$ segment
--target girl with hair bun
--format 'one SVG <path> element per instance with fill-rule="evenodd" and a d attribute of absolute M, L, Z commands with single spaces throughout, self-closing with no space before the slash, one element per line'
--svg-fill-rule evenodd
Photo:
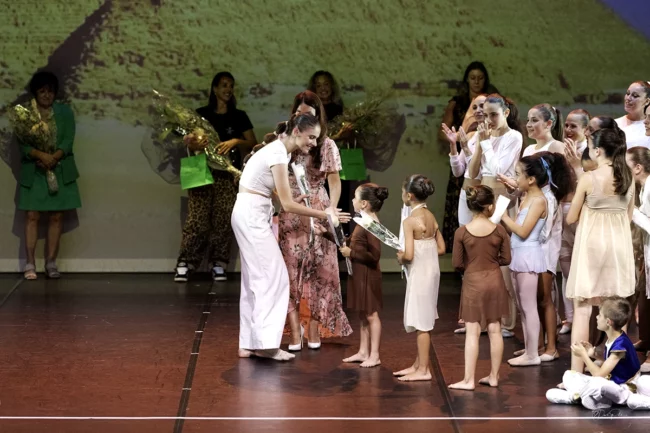
<path fill-rule="evenodd" d="M 445 253 L 445 244 L 436 219 L 426 206 L 426 199 L 435 192 L 434 184 L 425 176 L 416 174 L 408 177 L 402 186 L 402 199 L 404 204 L 412 208 L 411 216 L 405 219 L 403 225 L 405 237 L 405 250 L 397 253 L 399 263 L 407 266 L 408 273 L 404 312 L 404 325 L 407 333 L 417 332 L 417 356 L 413 366 L 393 374 L 401 381 L 410 381 L 431 380 L 431 373 L 429 367 L 430 334 L 438 317 L 437 306 L 440 272 L 438 256 Z"/>
<path fill-rule="evenodd" d="M 489 219 L 494 212 L 495 195 L 491 188 L 480 185 L 466 189 L 467 204 L 473 215 L 472 221 L 458 229 L 455 234 L 452 258 L 453 267 L 464 273 L 461 304 L 462 317 L 466 327 L 465 354 L 465 372 L 463 380 L 448 387 L 452 389 L 474 390 L 475 384 L 475 375 L 478 353 L 479 337 L 482 329 L 487 327 L 490 340 L 491 370 L 489 375 L 479 380 L 480 384 L 494 387 L 498 386 L 499 370 L 503 353 L 503 338 L 501 332 L 501 319 L 509 315 L 509 297 L 500 267 L 509 265 L 511 260 L 511 252 L 509 236 L 504 227 L 493 223 Z"/>
<path fill-rule="evenodd" d="M 567 297 L 574 301 L 574 319 L 571 336 L 572 345 L 589 340 L 589 323 L 593 305 L 600 305 L 603 299 L 616 296 L 627 298 L 635 293 L 635 267 L 630 224 L 634 207 L 634 184 L 631 172 L 625 161 L 626 145 L 623 135 L 613 129 L 601 129 L 588 136 L 588 148 L 591 159 L 598 163 L 598 168 L 583 175 L 580 179 L 568 214 L 566 218 L 568 225 L 579 221 L 576 233 L 575 242 L 567 288 Z M 580 357 L 572 355 L 571 369 L 579 372 L 583 372 L 584 362 Z"/>
<path fill-rule="evenodd" d="M 344 257 L 350 257 L 352 264 L 352 274 L 348 280 L 348 307 L 358 312 L 361 325 L 359 351 L 353 356 L 343 359 L 345 363 L 360 362 L 362 367 L 366 368 L 380 365 L 379 350 L 381 331 L 381 324 L 378 314 L 382 307 L 382 277 L 379 263 L 381 255 L 381 242 L 373 235 L 357 224 L 349 242 L 350 247 L 344 246 L 339 249 Z M 352 202 L 355 212 L 363 212 L 375 221 L 380 222 L 377 215 L 388 196 L 388 189 L 372 183 L 366 183 L 357 188 Z"/>

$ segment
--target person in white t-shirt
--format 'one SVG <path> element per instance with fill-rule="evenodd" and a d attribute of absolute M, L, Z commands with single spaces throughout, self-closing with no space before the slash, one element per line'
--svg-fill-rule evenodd
<path fill-rule="evenodd" d="M 650 103 L 650 82 L 646 81 L 636 81 L 631 84 L 626 93 L 624 106 L 626 115 L 616 119 L 618 126 L 625 132 L 627 148 L 641 146 L 650 148 L 650 137 L 646 135 L 646 130 L 644 124 L 644 107 Z"/>
<path fill-rule="evenodd" d="M 284 211 L 325 220 L 329 214 L 343 222 L 349 221 L 349 215 L 330 208 L 324 211 L 312 209 L 300 204 L 305 196 L 293 198 L 288 177 L 288 163 L 291 152 L 298 150 L 306 154 L 316 145 L 320 132 L 319 119 L 310 114 L 293 115 L 286 128 L 289 134 L 268 144 L 256 152 L 247 162 L 239 182 L 239 190 L 231 219 L 232 227 L 240 249 L 241 273 L 239 357 L 257 356 L 282 361 L 292 360 L 295 356 L 280 349 L 281 340 L 289 303 L 289 279 L 285 263 L 277 241 L 272 230 L 273 207 L 271 199 L 275 189 Z"/>

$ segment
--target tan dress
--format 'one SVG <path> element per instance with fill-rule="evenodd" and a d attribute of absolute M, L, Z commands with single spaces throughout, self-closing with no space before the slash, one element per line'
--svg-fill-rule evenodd
<path fill-rule="evenodd" d="M 627 298 L 635 293 L 635 269 L 628 206 L 634 195 L 634 182 L 624 196 L 613 194 L 606 190 L 611 188 L 611 178 L 606 169 L 600 168 L 584 175 L 592 176 L 593 192 L 587 196 L 582 208 L 576 234 L 566 294 L 567 298 L 587 301 L 594 306 L 600 304 L 603 299 L 617 296 Z"/>

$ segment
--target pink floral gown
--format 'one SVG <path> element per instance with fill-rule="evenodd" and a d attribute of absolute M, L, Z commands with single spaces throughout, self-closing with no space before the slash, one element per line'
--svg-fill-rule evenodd
<path fill-rule="evenodd" d="M 309 243 L 310 226 L 308 217 L 303 217 L 290 213 L 280 212 L 279 217 L 279 244 L 288 270 L 290 282 L 290 293 L 289 312 L 299 309 L 301 299 L 306 299 L 312 319 L 321 322 L 321 336 L 348 336 L 353 332 L 342 307 L 342 301 L 336 244 L 320 236 L 314 236 L 313 245 Z M 314 168 L 311 155 L 295 155 L 293 162 L 300 164 L 305 168 L 306 177 L 310 188 L 310 204 L 313 209 L 323 210 L 330 206 L 330 201 L 324 186 L 328 173 L 341 171 L 340 155 L 336 143 L 327 137 L 321 148 L 321 168 Z M 293 197 L 301 195 L 295 176 L 290 168 L 289 179 Z M 329 227 L 327 221 L 321 221 L 322 227 Z"/>

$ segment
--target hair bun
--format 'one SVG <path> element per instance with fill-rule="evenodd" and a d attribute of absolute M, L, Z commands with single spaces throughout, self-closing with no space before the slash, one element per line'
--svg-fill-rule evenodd
<path fill-rule="evenodd" d="M 384 187 L 377 187 L 376 192 L 376 196 L 378 200 L 384 201 L 388 198 L 389 194 L 388 188 Z"/>
<path fill-rule="evenodd" d="M 478 192 L 477 188 L 473 186 L 469 186 L 466 190 L 466 195 L 467 201 L 474 200 L 476 199 Z"/>
<path fill-rule="evenodd" d="M 431 180 L 427 178 L 424 178 L 421 180 L 422 184 L 422 190 L 424 194 L 428 197 L 434 194 L 435 190 L 435 188 Z"/>

